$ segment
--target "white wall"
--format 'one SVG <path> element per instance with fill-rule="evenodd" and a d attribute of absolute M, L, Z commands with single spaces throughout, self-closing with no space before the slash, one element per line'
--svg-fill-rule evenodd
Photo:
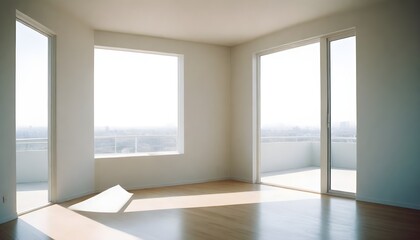
<path fill-rule="evenodd" d="M 360 15 L 357 44 L 358 92 L 358 186 L 358 199 L 415 208 L 420 209 L 420 146 L 419 142 L 420 128 L 420 16 L 420 3 L 416 1 L 397 1 L 374 11 L 365 11 Z"/>
<path fill-rule="evenodd" d="M 1 2 L 0 11 L 0 97 L 0 223 L 10 220 L 16 217 L 16 187 L 15 182 L 16 176 L 15 153 L 15 77 L 15 4 L 14 0 L 5 0 Z M 2 198 L 5 197 L 6 201 L 3 203 Z"/>
<path fill-rule="evenodd" d="M 253 145 L 255 124 L 253 110 L 253 83 L 253 56 L 257 52 L 277 46 L 334 32 L 356 26 L 357 38 L 357 76 L 358 128 L 357 162 L 358 172 L 357 199 L 420 209 L 420 150 L 418 137 L 420 133 L 420 30 L 419 25 L 420 17 L 418 13 L 419 5 L 417 1 L 389 1 L 376 6 L 332 16 L 292 27 L 241 45 L 233 48 L 232 53 L 232 124 L 232 177 L 249 181 L 255 181 L 255 149 Z"/>
<path fill-rule="evenodd" d="M 95 45 L 181 54 L 184 54 L 184 116 L 185 134 L 184 155 L 117 158 L 106 158 L 96 159 L 95 167 L 96 173 L 96 185 L 98 191 L 119 183 L 129 189 L 209 181 L 229 178 L 229 151 L 230 89 L 230 52 L 229 48 L 211 45 L 134 35 L 95 31 Z"/>
<path fill-rule="evenodd" d="M 17 9 L 51 30 L 56 34 L 56 133 L 56 187 L 52 190 L 56 192 L 55 200 L 59 202 L 94 192 L 94 166 L 93 141 L 93 31 L 75 18 L 55 7 L 45 0 L 17 0 Z"/>

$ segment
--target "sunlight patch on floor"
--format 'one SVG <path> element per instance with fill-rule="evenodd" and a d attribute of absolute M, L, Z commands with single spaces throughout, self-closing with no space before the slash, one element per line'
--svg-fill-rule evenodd
<path fill-rule="evenodd" d="M 133 236 L 129 234 L 107 226 L 79 214 L 66 208 L 57 205 L 53 205 L 48 207 L 20 216 L 21 219 L 43 233 L 54 239 L 99 239 L 103 240 L 112 239 L 131 240 L 140 238 Z"/>
<path fill-rule="evenodd" d="M 309 167 L 305 168 L 302 168 L 283 171 L 262 173 L 261 182 L 263 183 L 298 189 L 302 190 L 306 190 L 314 192 L 320 192 L 320 183 L 321 179 L 320 174 L 320 167 Z M 340 169 L 332 169 L 331 174 L 332 182 L 331 189 L 336 190 L 355 193 L 356 191 L 356 170 Z"/>
<path fill-rule="evenodd" d="M 70 206 L 69 209 L 77 211 L 99 212 L 106 213 L 115 213 L 119 211 L 126 204 L 133 194 L 128 192 L 119 185 L 110 188 L 88 199 Z"/>
<path fill-rule="evenodd" d="M 228 193 L 209 194 L 185 196 L 163 197 L 156 198 L 138 199 L 132 200 L 124 212 L 133 212 L 157 210 L 176 209 L 193 208 L 210 207 L 258 203 L 271 202 L 290 201 L 312 199 L 318 199 L 321 197 L 317 194 L 294 191 L 280 188 L 274 190 L 252 191 Z"/>

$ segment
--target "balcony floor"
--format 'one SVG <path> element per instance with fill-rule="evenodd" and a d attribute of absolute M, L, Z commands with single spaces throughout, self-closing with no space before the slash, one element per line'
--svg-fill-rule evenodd
<path fill-rule="evenodd" d="M 49 204 L 48 197 L 48 182 L 34 182 L 30 183 L 17 183 L 17 213 L 20 214 L 32 210 L 45 206 Z"/>
<path fill-rule="evenodd" d="M 301 168 L 283 171 L 261 173 L 261 182 L 267 184 L 291 188 L 316 192 L 320 192 L 320 168 L 314 167 L 309 167 L 305 168 Z M 331 173 L 331 177 L 332 189 L 346 192 L 355 193 L 356 191 L 356 170 L 340 169 L 332 169 Z"/>

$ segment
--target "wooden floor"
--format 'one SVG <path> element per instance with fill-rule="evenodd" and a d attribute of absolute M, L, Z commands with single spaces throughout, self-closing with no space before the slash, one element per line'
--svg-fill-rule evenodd
<path fill-rule="evenodd" d="M 80 199 L 57 205 L 52 205 L 21 216 L 16 220 L 0 225 L 0 239 L 132 239 L 271 239 L 320 239 L 324 240 L 349 239 L 420 239 L 420 211 L 354 201 L 349 199 L 326 196 L 254 184 L 250 184 L 232 181 L 223 181 L 208 183 L 133 191 L 135 195 L 119 213 L 70 212 L 67 207 L 82 200 Z"/>

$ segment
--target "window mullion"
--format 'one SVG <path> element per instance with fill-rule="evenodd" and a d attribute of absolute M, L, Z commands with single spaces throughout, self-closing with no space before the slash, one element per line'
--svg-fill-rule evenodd
<path fill-rule="evenodd" d="M 329 92 L 328 79 L 328 47 L 327 38 L 320 38 L 320 55 L 321 91 L 321 154 L 320 159 L 321 177 L 321 193 L 328 193 L 328 183 L 329 179 L 328 172 L 328 114 L 328 96 Z"/>

